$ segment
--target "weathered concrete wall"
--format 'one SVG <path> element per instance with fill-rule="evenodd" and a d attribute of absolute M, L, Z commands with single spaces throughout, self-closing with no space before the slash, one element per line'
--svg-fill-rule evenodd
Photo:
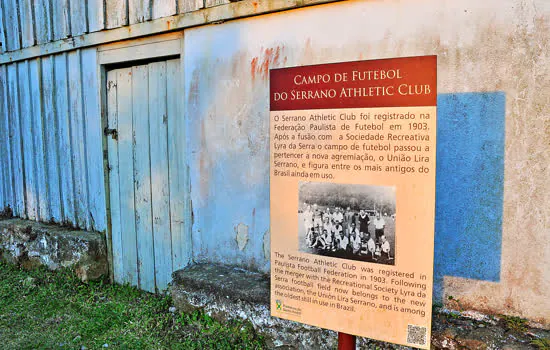
<path fill-rule="evenodd" d="M 348 1 L 187 30 L 185 34 L 185 94 L 193 211 L 193 244 L 195 260 L 229 263 L 265 272 L 269 270 L 268 251 L 264 248 L 269 239 L 268 69 L 280 67 L 354 60 L 438 54 L 439 118 L 436 231 L 435 302 L 441 302 L 445 296 L 454 296 L 464 307 L 518 315 L 550 324 L 550 218 L 547 204 L 550 199 L 549 104 L 549 49 L 550 3 L 543 0 L 427 1 Z"/>
<path fill-rule="evenodd" d="M 73 268 L 78 277 L 85 281 L 108 277 L 108 267 L 106 246 L 104 236 L 95 232 L 75 231 L 57 226 L 41 224 L 30 221 L 18 219 L 0 220 L 0 259 L 16 264 L 25 268 L 44 266 L 51 270 L 68 267 Z"/>

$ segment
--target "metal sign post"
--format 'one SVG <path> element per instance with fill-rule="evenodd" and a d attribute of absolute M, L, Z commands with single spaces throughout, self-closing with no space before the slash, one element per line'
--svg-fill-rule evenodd
<path fill-rule="evenodd" d="M 356 336 L 340 332 L 338 332 L 338 350 L 355 350 L 356 348 Z"/>

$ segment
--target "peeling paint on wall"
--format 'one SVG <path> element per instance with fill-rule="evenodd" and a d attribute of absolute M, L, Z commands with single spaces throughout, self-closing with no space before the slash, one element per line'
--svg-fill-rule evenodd
<path fill-rule="evenodd" d="M 240 223 L 235 227 L 236 235 L 236 239 L 238 246 L 239 250 L 243 251 L 245 248 L 247 244 L 249 239 L 248 226 L 242 223 Z"/>
<path fill-rule="evenodd" d="M 263 238 L 263 248 L 264 256 L 265 260 L 270 260 L 270 230 L 268 230 L 264 233 Z"/>

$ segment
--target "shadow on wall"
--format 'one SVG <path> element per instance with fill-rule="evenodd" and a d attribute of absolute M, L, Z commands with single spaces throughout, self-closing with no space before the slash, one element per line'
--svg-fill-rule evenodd
<path fill-rule="evenodd" d="M 505 118 L 505 94 L 501 92 L 482 92 L 478 93 L 461 93 L 439 94 L 437 102 L 438 118 L 435 236 L 434 279 L 434 303 L 443 299 L 443 276 L 452 276 L 496 282 L 500 281 L 504 171 Z"/>

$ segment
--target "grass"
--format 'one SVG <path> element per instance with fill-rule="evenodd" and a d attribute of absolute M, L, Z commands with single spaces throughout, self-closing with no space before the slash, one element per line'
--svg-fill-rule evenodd
<path fill-rule="evenodd" d="M 550 350 L 550 338 L 539 338 L 532 341 L 531 344 L 538 348 L 540 350 Z"/>
<path fill-rule="evenodd" d="M 522 333 L 526 331 L 527 331 L 527 320 L 516 316 L 501 315 L 505 323 L 507 329 L 510 331 L 518 333 Z"/>
<path fill-rule="evenodd" d="M 170 297 L 150 294 L 129 286 L 114 285 L 95 282 L 88 284 L 81 283 L 70 271 L 51 272 L 43 270 L 24 271 L 12 266 L 0 262 L 0 348 L 5 349 L 49 349 L 53 348 L 80 349 L 84 347 L 88 349 L 112 348 L 123 349 L 258 349 L 264 348 L 262 338 L 256 335 L 251 325 L 241 322 L 219 323 L 204 313 L 182 314 L 168 312 L 172 305 Z"/>

